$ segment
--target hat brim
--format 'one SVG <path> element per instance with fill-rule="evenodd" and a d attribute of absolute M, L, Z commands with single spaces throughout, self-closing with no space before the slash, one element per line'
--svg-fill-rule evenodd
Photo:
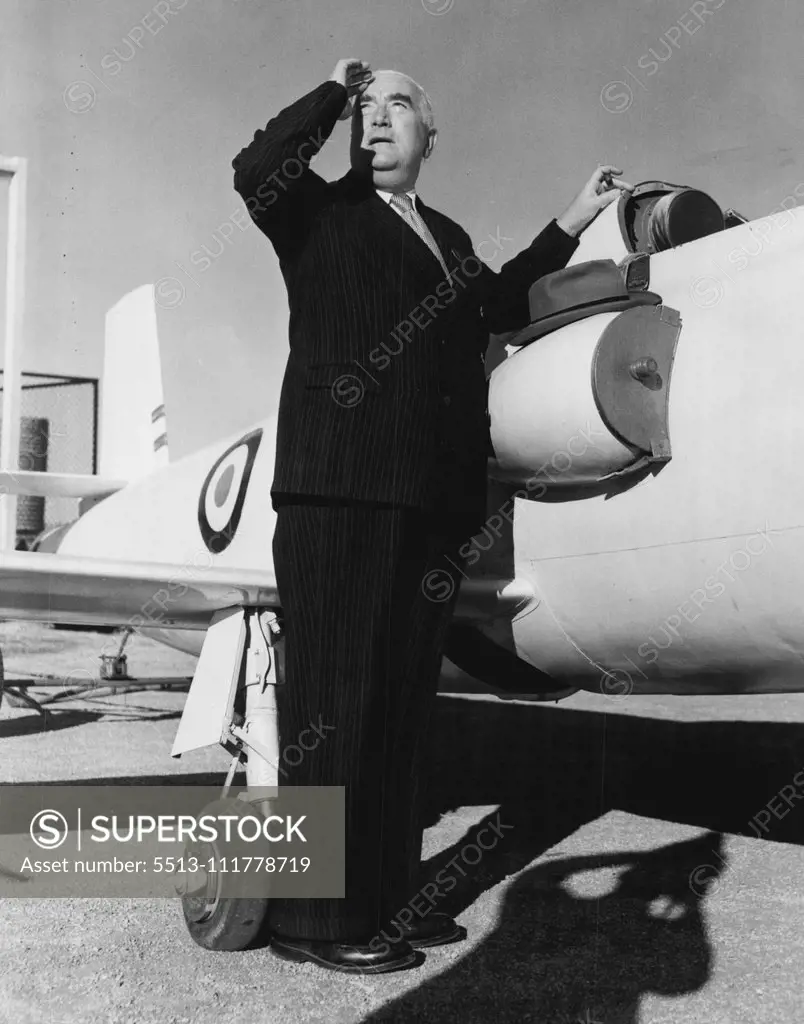
<path fill-rule="evenodd" d="M 658 305 L 662 303 L 661 295 L 648 291 L 630 292 L 627 296 L 621 296 L 590 303 L 557 312 L 532 323 L 507 343 L 512 346 L 520 347 L 566 325 L 599 313 L 621 312 L 634 307 L 649 305 Z"/>

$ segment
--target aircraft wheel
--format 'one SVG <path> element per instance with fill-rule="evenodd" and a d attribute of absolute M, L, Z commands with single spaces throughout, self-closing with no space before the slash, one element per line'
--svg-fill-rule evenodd
<path fill-rule="evenodd" d="M 184 919 L 190 935 L 199 946 L 212 951 L 234 951 L 245 950 L 255 944 L 264 928 L 270 901 L 265 897 L 221 895 L 222 882 L 225 878 L 229 893 L 241 879 L 236 875 L 225 875 L 219 871 L 206 870 L 206 866 L 213 862 L 220 865 L 222 857 L 230 860 L 239 853 L 229 844 L 224 853 L 215 842 L 198 841 L 185 847 L 184 858 L 189 867 L 191 858 L 196 858 L 192 865 L 198 868 L 186 874 L 182 887 L 182 907 Z M 258 810 L 248 803 L 229 799 L 204 807 L 202 815 L 231 814 L 235 805 L 241 814 L 258 814 Z M 247 856 L 249 851 L 244 850 L 242 855 Z"/>
<path fill-rule="evenodd" d="M 206 949 L 216 951 L 238 951 L 247 949 L 253 945 L 262 931 L 268 907 L 268 899 L 224 898 L 209 902 L 186 896 L 182 900 L 184 917 L 190 935 L 197 944 Z"/>
<path fill-rule="evenodd" d="M 0 647 L 0 706 L 2 706 L 2 702 L 4 687 L 4 667 L 2 651 Z"/>

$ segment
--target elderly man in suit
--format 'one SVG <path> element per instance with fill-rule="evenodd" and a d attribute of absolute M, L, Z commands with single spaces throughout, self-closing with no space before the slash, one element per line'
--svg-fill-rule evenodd
<path fill-rule="evenodd" d="M 419 948 L 460 940 L 466 933 L 430 900 L 425 912 L 403 913 L 417 892 L 422 836 L 420 777 L 422 744 L 436 691 L 444 636 L 458 590 L 459 546 L 484 523 L 488 441 L 484 356 L 490 332 L 503 333 L 528 323 L 528 287 L 541 276 L 566 266 L 581 230 L 627 185 L 614 167 L 600 167 L 566 210 L 496 275 L 474 253 L 470 238 L 458 224 L 426 205 L 414 191 L 422 162 L 431 155 L 436 139 L 430 100 L 413 79 L 393 71 L 372 72 L 366 61 L 340 60 L 331 78 L 274 117 L 234 161 L 236 189 L 276 251 L 288 292 L 290 349 L 280 399 L 273 501 L 278 517 L 272 548 L 286 631 L 285 684 L 280 690 L 279 725 L 284 744 L 319 718 L 330 727 L 326 740 L 288 772 L 287 784 L 346 787 L 346 894 L 343 900 L 275 900 L 270 907 L 272 949 L 282 957 L 345 971 L 377 973 L 413 965 Z M 352 117 L 351 171 L 328 184 L 308 166 L 339 120 Z"/>

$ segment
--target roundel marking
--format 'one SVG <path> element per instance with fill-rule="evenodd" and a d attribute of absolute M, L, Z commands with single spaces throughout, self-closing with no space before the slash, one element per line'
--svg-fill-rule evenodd
<path fill-rule="evenodd" d="M 200 490 L 198 509 L 198 522 L 202 538 L 207 549 L 216 555 L 227 548 L 234 537 L 238 527 L 252 469 L 262 437 L 262 429 L 258 428 L 245 435 L 232 445 L 218 458 L 209 471 Z"/>
<path fill-rule="evenodd" d="M 217 463 L 206 489 L 204 504 L 204 517 L 213 533 L 223 533 L 231 519 L 240 488 L 233 485 L 235 480 L 242 481 L 249 454 L 246 445 L 240 443 Z"/>

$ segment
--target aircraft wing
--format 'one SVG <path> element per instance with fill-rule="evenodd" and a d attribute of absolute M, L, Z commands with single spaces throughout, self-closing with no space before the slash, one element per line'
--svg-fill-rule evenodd
<path fill-rule="evenodd" d="M 0 618 L 94 625 L 205 629 L 215 611 L 238 606 L 280 607 L 275 578 L 271 570 L 154 562 L 138 562 L 36 552 L 0 552 Z M 530 584 L 524 581 L 483 578 L 463 581 L 454 615 L 456 620 L 472 624 L 496 618 L 510 618 L 539 602 Z"/>
<path fill-rule="evenodd" d="M 206 629 L 215 611 L 242 605 L 278 606 L 276 582 L 272 572 L 265 570 L 122 561 L 31 552 L 1 552 L 0 557 L 0 618 L 33 620 L 77 624 Z"/>
<path fill-rule="evenodd" d="M 127 480 L 113 479 L 93 475 L 24 470 L 0 470 L 0 494 L 31 495 L 50 497 L 97 497 L 106 496 L 125 487 Z"/>

